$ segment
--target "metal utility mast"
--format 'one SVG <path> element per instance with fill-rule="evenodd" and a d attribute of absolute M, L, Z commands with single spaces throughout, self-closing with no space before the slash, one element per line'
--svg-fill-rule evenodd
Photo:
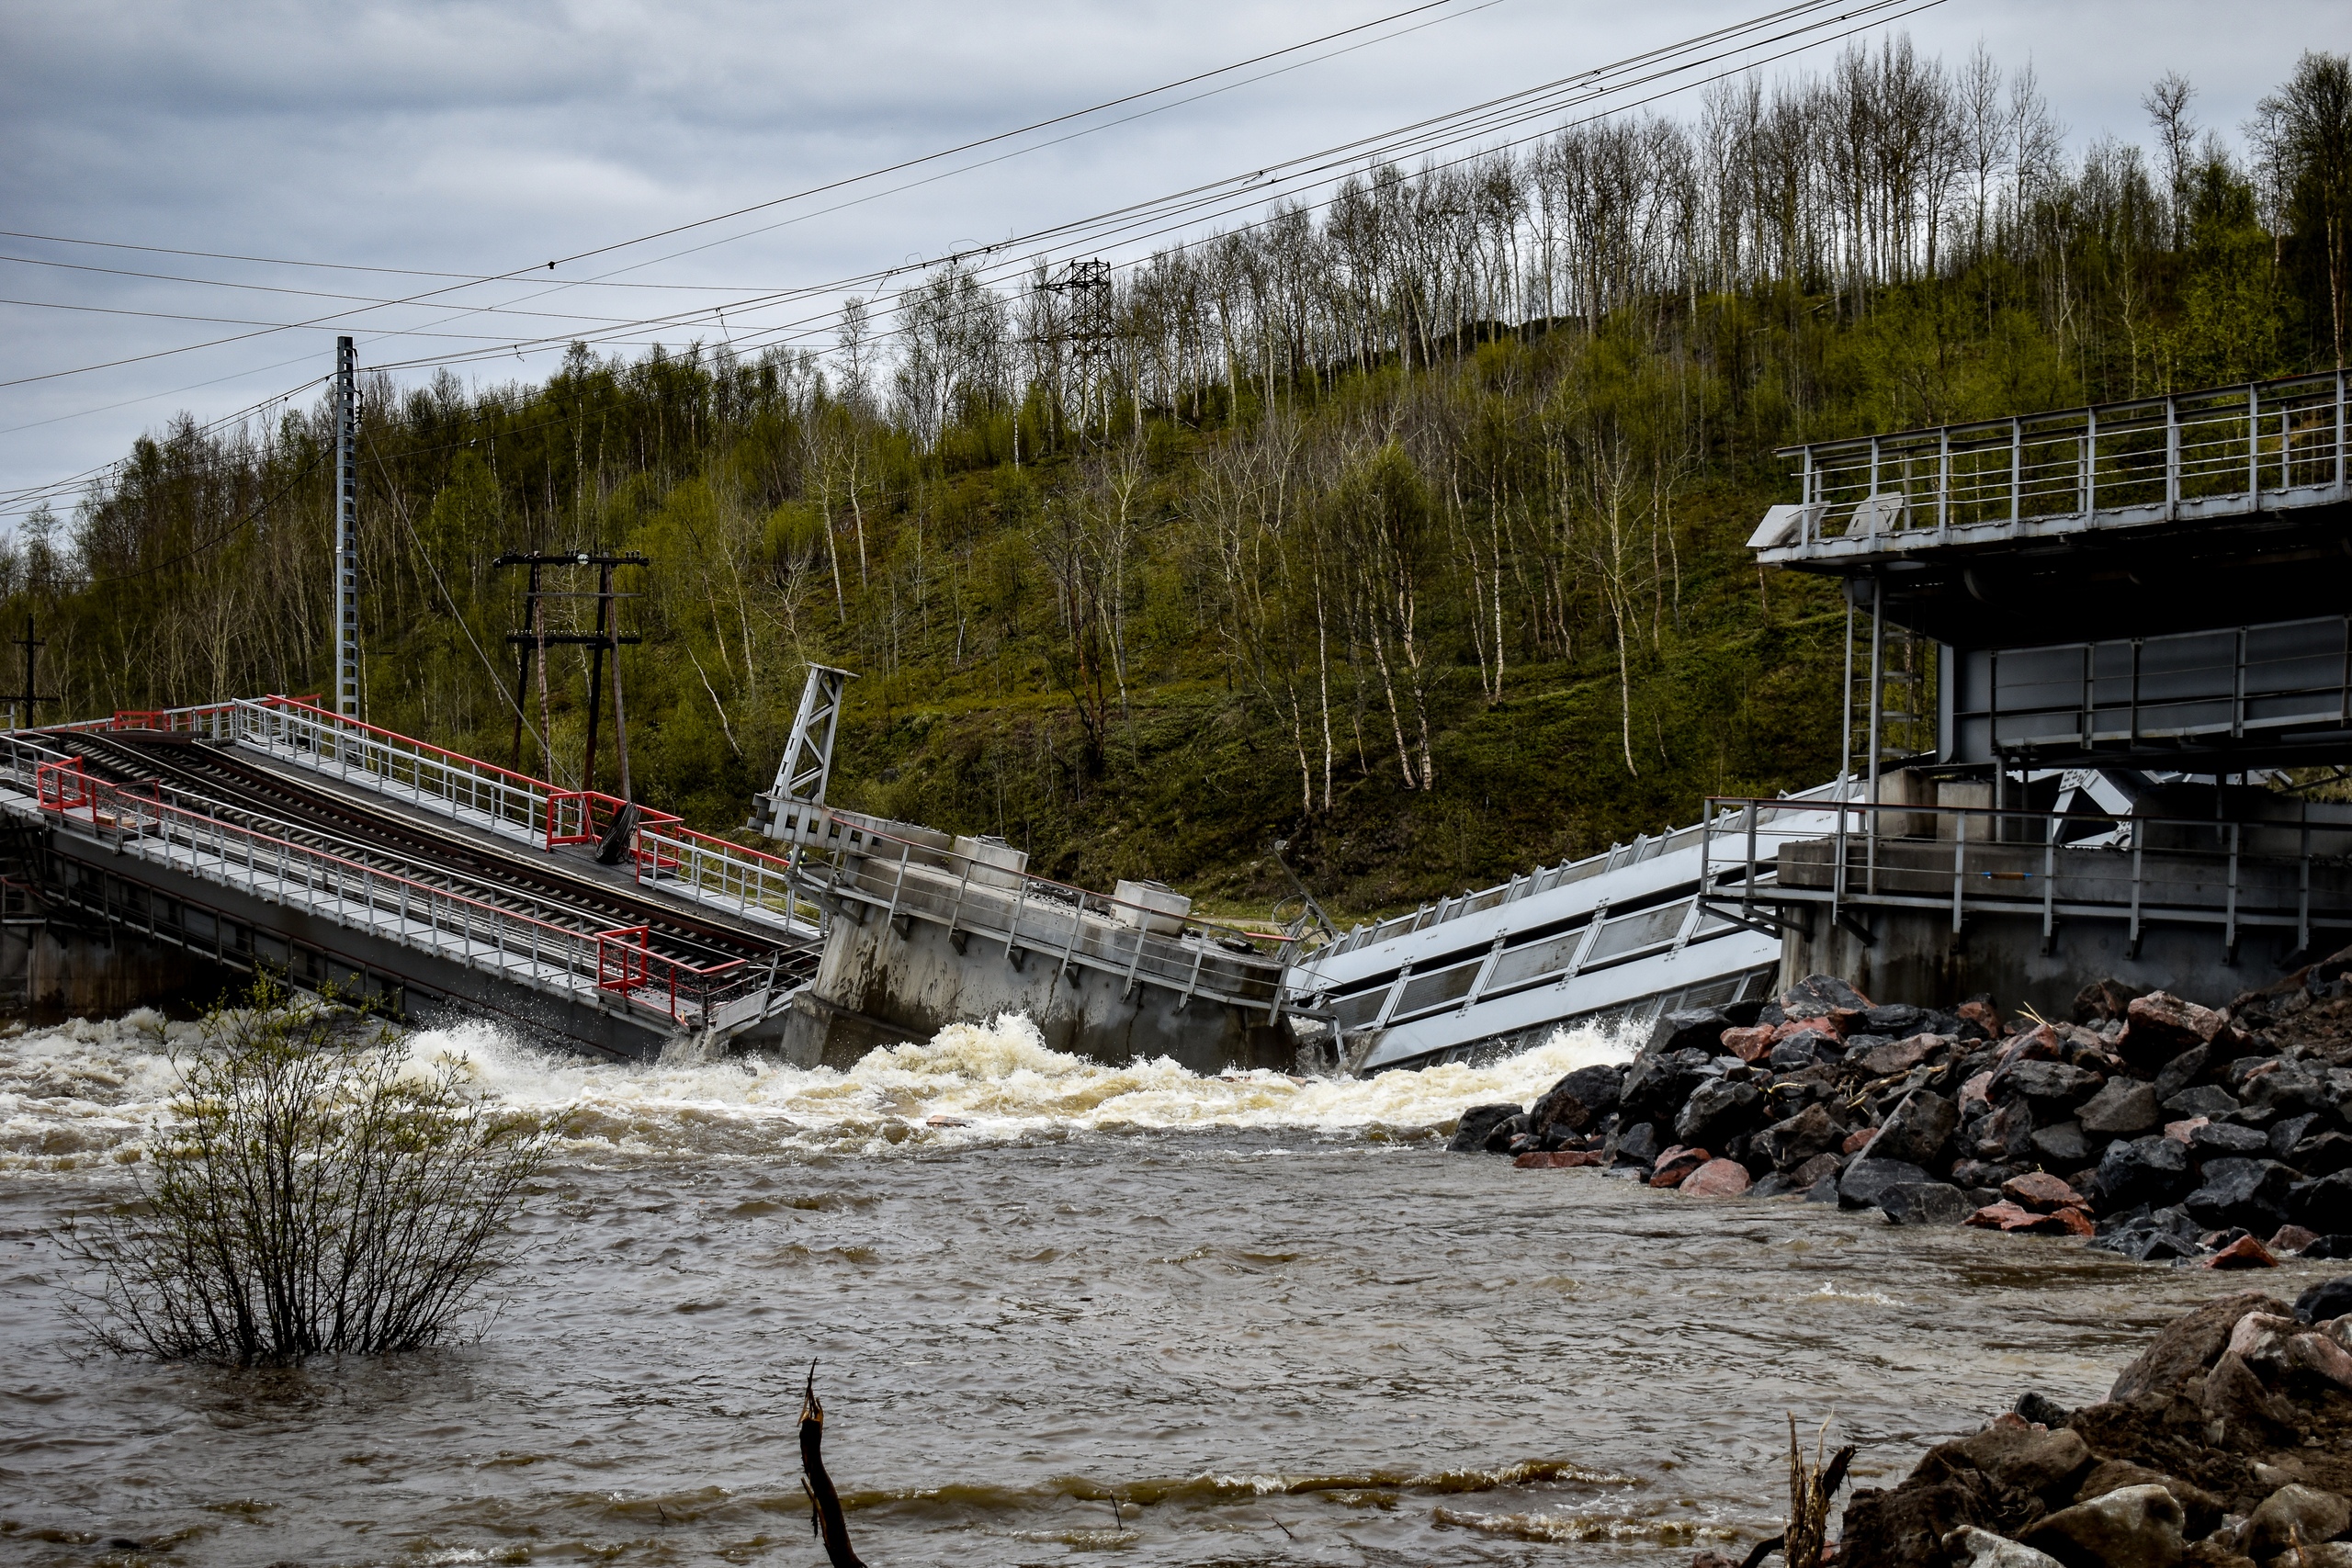
<path fill-rule="evenodd" d="M 1106 428 L 1111 416 L 1110 366 L 1114 336 L 1112 318 L 1113 290 L 1110 264 L 1098 258 L 1069 262 L 1058 277 L 1049 276 L 1039 285 L 1046 291 L 1070 300 L 1069 337 L 1079 381 L 1079 421 L 1081 430 L 1092 421 L 1097 398 Z"/>
<path fill-rule="evenodd" d="M 337 365 L 334 381 L 336 421 L 335 449 L 335 537 L 334 551 L 335 678 L 334 710 L 345 717 L 359 717 L 359 650 L 358 644 L 356 478 L 357 400 L 354 341 L 347 335 L 337 338 Z"/>
<path fill-rule="evenodd" d="M 21 694 L 13 701 L 11 728 L 28 728 L 34 723 L 38 705 L 44 703 L 54 703 L 55 697 L 38 695 L 36 682 L 36 652 L 45 645 L 45 639 L 36 638 L 34 616 L 28 612 L 26 618 L 24 637 L 15 643 L 23 652 L 23 687 Z"/>
<path fill-rule="evenodd" d="M 650 565 L 650 558 L 641 553 L 548 552 L 503 553 L 492 563 L 497 568 L 526 567 L 526 629 L 509 633 L 507 640 L 518 648 L 514 766 L 520 771 L 524 702 L 535 657 L 541 667 L 543 689 L 546 651 L 550 645 L 582 645 L 589 658 L 587 724 L 582 789 L 594 791 L 605 651 L 612 652 L 612 691 L 620 795 L 624 800 L 632 798 L 625 707 L 617 652 L 620 646 L 640 642 L 639 635 L 619 633 L 616 601 L 637 595 L 616 592 L 612 583 L 616 567 Z M 550 632 L 546 626 L 546 601 L 560 598 L 594 598 L 596 604 L 594 630 L 585 632 Z M 599 570 L 598 585 L 594 591 L 554 591 L 541 587 L 543 568 L 591 568 Z M 550 749 L 547 764 L 552 771 L 551 735 L 541 739 Z"/>

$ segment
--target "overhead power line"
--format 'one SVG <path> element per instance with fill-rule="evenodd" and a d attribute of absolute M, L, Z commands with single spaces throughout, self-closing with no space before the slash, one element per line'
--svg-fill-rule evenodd
<path fill-rule="evenodd" d="M 278 331 L 298 330 L 340 322 L 347 316 L 392 306 L 414 304 L 476 285 L 513 280 L 538 271 L 603 254 L 830 191 L 1068 122 L 1247 67 L 1453 4 L 1455 0 L 1426 0 L 1422 3 L 1355 26 L 1011 130 L 709 217 L 674 225 L 546 262 L 514 267 L 499 273 L 469 275 L 426 273 L 422 276 L 449 277 L 457 281 L 352 312 L 338 312 L 300 321 L 263 327 L 259 331 L 92 365 L 1 380 L 0 388 L 28 384 L 220 346 Z M 232 257 L 220 254 L 47 236 L 51 242 L 241 260 L 267 265 L 343 266 L 348 264 L 316 264 L 258 256 Z M 17 231 L 0 231 L 11 237 L 31 237 Z"/>
<path fill-rule="evenodd" d="M 1391 161 L 1485 136 L 1776 44 L 1794 42 L 1792 47 L 1612 107 L 1590 118 L 1618 113 L 1723 75 L 1750 69 L 1939 5 L 1943 0 L 1869 0 L 1832 12 L 1836 0 L 1807 0 L 1567 76 L 1269 165 L 1005 240 L 717 307 L 667 313 L 608 333 L 517 340 L 509 347 L 385 362 L 378 368 L 398 369 L 475 362 L 582 341 L 607 344 L 644 339 L 648 334 L 710 322 L 719 310 L 736 316 L 973 258 L 1017 253 L 981 267 L 983 273 L 1025 268 L 1041 256 L 1030 247 L 1046 243 L 1046 254 L 1141 243 L 1244 208 L 1261 206 L 1278 194 L 1346 179 L 1368 163 Z M 787 333 L 803 338 L 838 316 L 837 307 L 812 317 L 755 330 L 736 339 L 736 346 Z M 1746 37 L 1784 24 L 1787 29 L 1763 37 Z M 1686 59 L 1707 49 L 1729 44 L 1715 54 Z M 887 317 L 899 310 L 895 302 L 876 313 Z"/>

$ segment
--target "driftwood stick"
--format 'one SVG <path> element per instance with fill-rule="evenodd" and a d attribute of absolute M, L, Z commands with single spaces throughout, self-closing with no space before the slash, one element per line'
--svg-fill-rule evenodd
<path fill-rule="evenodd" d="M 822 1540 L 831 1568 L 865 1568 L 850 1544 L 843 1510 L 821 1458 L 823 1409 L 814 1388 L 815 1363 L 812 1359 L 805 1390 L 798 1432 L 803 1471 L 803 1487 L 812 1505 L 812 1530 Z"/>
<path fill-rule="evenodd" d="M 1821 1568 L 1831 1500 L 1844 1481 L 1856 1450 L 1850 1445 L 1840 1449 L 1825 1465 L 1820 1459 L 1828 1423 L 1825 1420 L 1813 1465 L 1804 1462 L 1798 1442 L 1793 1413 L 1790 1416 L 1790 1514 L 1781 1546 L 1788 1568 Z"/>

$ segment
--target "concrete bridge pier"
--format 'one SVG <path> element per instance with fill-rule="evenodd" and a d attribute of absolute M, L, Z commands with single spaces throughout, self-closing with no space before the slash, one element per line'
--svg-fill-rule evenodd
<path fill-rule="evenodd" d="M 0 1013 L 40 1019 L 115 1016 L 141 1006 L 201 1010 L 241 983 L 241 976 L 175 945 L 124 931 L 93 931 L 47 922 L 11 920 L 0 927 Z"/>
<path fill-rule="evenodd" d="M 1019 1011 L 1035 1021 L 1050 1048 L 1116 1065 L 1167 1055 L 1195 1073 L 1214 1074 L 1229 1067 L 1289 1070 L 1293 1065 L 1292 1035 L 1286 1024 L 1268 1021 L 1268 1006 L 1250 1008 L 1162 983 L 1129 977 L 1107 964 L 1066 962 L 1060 944 L 1023 948 L 1006 937 L 865 908 L 853 905 L 831 922 L 819 973 L 779 1018 L 775 1033 L 746 1035 L 743 1046 L 774 1049 L 797 1066 L 846 1067 L 875 1047 L 929 1040 L 948 1024 Z"/>

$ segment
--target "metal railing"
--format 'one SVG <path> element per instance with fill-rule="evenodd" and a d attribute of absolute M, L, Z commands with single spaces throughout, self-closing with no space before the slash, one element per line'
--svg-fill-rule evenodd
<path fill-rule="evenodd" d="M 673 818 L 649 826 L 641 822 L 635 834 L 635 862 L 640 885 L 678 888 L 704 904 L 777 917 L 813 932 L 821 928 L 825 914 L 807 885 L 808 877 L 791 862 L 676 825 Z"/>
<path fill-rule="evenodd" d="M 1825 904 L 1835 920 L 1849 907 L 1905 908 L 1947 911 L 1956 933 L 1973 912 L 2038 917 L 2046 944 L 2062 918 L 2122 919 L 2135 953 L 2143 927 L 2155 921 L 2218 926 L 2232 950 L 2246 928 L 2293 930 L 2299 947 L 2308 945 L 2315 918 L 2331 926 L 2352 922 L 2352 812 L 2294 802 L 2294 816 L 2227 819 L 1861 801 L 1823 804 L 1815 813 L 1834 818 L 1834 830 L 1796 841 L 1783 835 L 1769 871 L 1758 865 L 1759 817 L 1784 803 L 1711 796 L 1710 870 L 1702 873 L 1722 908 L 1747 920 L 1770 920 L 1759 905 Z M 1742 849 L 1716 858 L 1712 847 L 1726 838 Z"/>
<path fill-rule="evenodd" d="M 2155 519 L 2324 502 L 2346 492 L 2352 453 L 2346 372 L 2333 372 L 1996 420 L 1795 446 L 1779 452 L 1800 462 L 1801 496 L 1792 533 L 1758 547 L 1800 550 L 1821 542 L 2109 513 L 2119 520 Z"/>
<path fill-rule="evenodd" d="M 893 833 L 857 813 L 827 810 L 826 817 L 842 829 L 828 858 L 826 890 L 838 899 L 894 919 L 920 919 L 946 927 L 952 941 L 967 932 L 1002 940 L 1020 963 L 1034 955 L 1055 964 L 1057 978 L 1075 965 L 1120 976 L 1128 989 L 1148 983 L 1236 1006 L 1266 1010 L 1271 1023 L 1284 1008 L 1283 978 L 1299 945 L 1296 938 L 1153 908 L 1062 883 Z"/>
<path fill-rule="evenodd" d="M 625 802 L 600 792 L 574 791 L 444 748 L 327 711 L 306 700 L 276 697 L 232 704 L 241 716 L 232 732 L 220 737 L 251 744 L 333 777 L 546 848 L 599 840 Z M 676 822 L 675 816 L 646 812 L 648 819 Z"/>
<path fill-rule="evenodd" d="M 2352 728 L 2352 615 L 2250 626 L 1965 653 L 1962 699 L 1951 714 L 1964 755 L 2017 755 L 2047 747 L 2087 751 L 2101 746 L 2130 749 L 2145 740 L 2237 739 L 2259 731 Z"/>
<path fill-rule="evenodd" d="M 1399 916 L 1353 927 L 1313 955 L 1317 960 L 1334 958 L 1487 910 L 1694 848 L 1709 831 L 1704 824 L 1697 824 L 1611 846 L 1609 851 L 1513 877 L 1504 884 L 1448 897 Z M 1831 798 L 1844 787 L 1839 780 L 1776 801 L 1777 807 L 1802 810 L 1813 800 Z"/>
<path fill-rule="evenodd" d="M 602 792 L 572 790 L 325 711 L 306 701 L 276 698 L 233 705 L 254 716 L 233 738 L 345 781 L 552 851 L 560 846 L 603 842 L 628 802 Z M 821 911 L 787 861 L 684 827 L 677 815 L 639 806 L 628 853 L 639 884 L 666 886 L 706 904 L 779 917 L 812 935 L 821 925 Z"/>
<path fill-rule="evenodd" d="M 520 911 L 497 902 L 516 897 L 510 888 L 460 890 L 300 843 L 249 822 L 232 821 L 209 802 L 154 784 L 132 788 L 89 778 L 76 759 L 15 736 L 0 736 L 0 781 L 30 796 L 41 813 L 58 824 L 85 830 L 125 858 L 150 861 L 329 921 L 539 989 L 583 998 L 616 995 L 634 1012 L 662 1016 L 684 1030 L 723 1029 L 765 1007 L 772 976 L 740 958 L 703 968 L 650 951 L 646 931 L 594 931 L 563 910 Z M 442 881 L 462 880 L 436 868 Z"/>

